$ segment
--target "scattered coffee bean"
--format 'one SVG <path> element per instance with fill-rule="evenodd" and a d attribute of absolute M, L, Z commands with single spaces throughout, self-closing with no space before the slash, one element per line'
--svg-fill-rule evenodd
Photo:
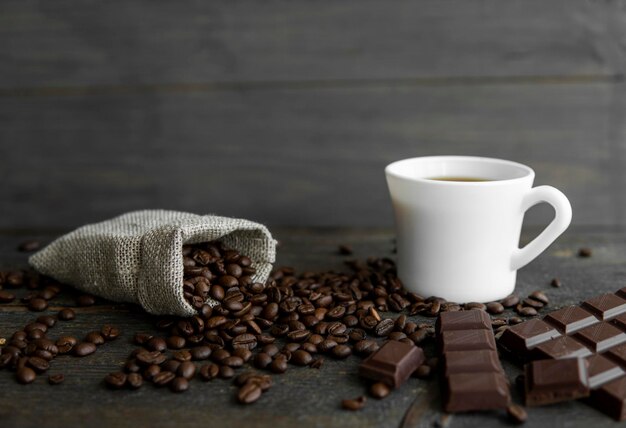
<path fill-rule="evenodd" d="M 56 323 L 57 319 L 53 316 L 47 315 L 43 315 L 39 317 L 36 319 L 37 323 L 40 323 L 50 328 L 56 325 Z"/>
<path fill-rule="evenodd" d="M 352 351 L 350 347 L 346 345 L 342 344 L 335 346 L 331 351 L 333 356 L 337 358 L 342 359 L 346 358 L 352 354 Z"/>
<path fill-rule="evenodd" d="M 529 298 L 527 298 L 522 301 L 522 306 L 526 306 L 531 307 L 536 309 L 540 309 L 544 307 L 544 304 L 536 300 Z"/>
<path fill-rule="evenodd" d="M 68 321 L 66 320 L 71 320 L 75 319 L 75 313 L 72 309 L 68 308 L 67 308 L 60 310 L 57 316 L 59 320 Z"/>
<path fill-rule="evenodd" d="M 1 290 L 0 288 L 0 303 L 9 303 L 14 301 L 16 297 L 15 294 L 12 293 L 6 290 Z"/>
<path fill-rule="evenodd" d="M 16 377 L 17 381 L 22 384 L 28 384 L 33 382 L 36 378 L 36 374 L 34 370 L 28 367 L 22 367 L 17 370 Z"/>
<path fill-rule="evenodd" d="M 127 376 L 124 372 L 113 372 L 106 375 L 104 380 L 107 387 L 114 389 L 118 389 L 122 388 L 126 384 Z"/>
<path fill-rule="evenodd" d="M 120 330 L 116 327 L 109 325 L 104 325 L 101 330 L 100 332 L 102 336 L 106 341 L 110 341 L 116 339 L 120 334 Z"/>
<path fill-rule="evenodd" d="M 94 344 L 95 345 L 100 345 L 104 344 L 105 341 L 103 337 L 99 331 L 92 331 L 87 334 L 85 338 L 85 342 L 89 342 Z"/>
<path fill-rule="evenodd" d="M 491 302 L 486 304 L 487 312 L 488 312 L 495 315 L 500 314 L 504 311 L 504 307 L 501 303 L 497 302 Z"/>
<path fill-rule="evenodd" d="M 424 379 L 430 377 L 430 376 L 432 372 L 432 368 L 427 364 L 422 364 L 424 365 L 420 365 L 413 373 L 413 376 L 419 378 Z"/>
<path fill-rule="evenodd" d="M 377 382 L 373 384 L 372 384 L 370 388 L 370 395 L 375 398 L 380 399 L 382 399 L 386 397 L 390 394 L 391 390 L 391 388 L 386 384 L 381 382 Z"/>
<path fill-rule="evenodd" d="M 561 287 L 562 284 L 559 278 L 553 278 L 550 283 L 551 286 L 557 288 Z"/>
<path fill-rule="evenodd" d="M 320 369 L 322 366 L 324 362 L 324 358 L 320 357 L 318 357 L 314 359 L 309 365 L 310 368 Z"/>
<path fill-rule="evenodd" d="M 141 387 L 143 383 L 143 379 L 141 375 L 137 373 L 131 373 L 127 375 L 127 377 L 126 382 L 131 389 L 137 389 Z"/>
<path fill-rule="evenodd" d="M 205 365 L 202 365 L 199 371 L 200 378 L 206 381 L 212 380 L 216 378 L 219 374 L 220 368 L 217 364 L 210 363 Z"/>
<path fill-rule="evenodd" d="M 353 411 L 360 410 L 364 406 L 366 401 L 366 397 L 365 396 L 361 396 L 355 399 L 346 399 L 342 400 L 342 407 L 347 410 Z"/>
<path fill-rule="evenodd" d="M 501 304 L 506 308 L 508 308 L 516 306 L 520 301 L 520 300 L 519 296 L 513 294 L 500 301 Z"/>
<path fill-rule="evenodd" d="M 240 403 L 245 404 L 250 404 L 258 400 L 262 394 L 262 390 L 259 384 L 255 382 L 248 382 L 241 386 L 237 393 L 237 399 Z"/>
<path fill-rule="evenodd" d="M 94 343 L 88 342 L 83 342 L 76 344 L 73 348 L 73 354 L 78 357 L 82 357 L 87 356 L 93 354 L 96 350 L 96 346 Z"/>
<path fill-rule="evenodd" d="M 58 374 L 52 374 L 48 376 L 48 383 L 51 385 L 57 385 L 62 383 L 65 379 L 64 375 L 60 373 Z"/>
<path fill-rule="evenodd" d="M 537 315 L 537 311 L 535 308 L 527 306 L 521 308 L 516 312 L 521 315 L 526 317 L 535 316 Z"/>
<path fill-rule="evenodd" d="M 583 247 L 578 249 L 578 256 L 582 258 L 587 258 L 592 256 L 592 249 L 587 247 Z"/>
<path fill-rule="evenodd" d="M 183 392 L 188 390 L 189 388 L 189 382 L 186 378 L 182 377 L 178 376 L 180 377 L 176 377 L 171 381 L 170 386 L 170 390 L 173 392 Z"/>
<path fill-rule="evenodd" d="M 29 310 L 34 311 L 40 312 L 43 311 L 48 308 L 48 303 L 45 299 L 37 297 L 30 299 L 29 303 L 28 301 L 28 306 Z"/>
<path fill-rule="evenodd" d="M 515 404 L 510 404 L 507 408 L 507 414 L 512 422 L 519 424 L 526 422 L 528 416 L 526 410 L 522 406 Z"/>
<path fill-rule="evenodd" d="M 32 252 L 36 251 L 40 249 L 41 245 L 40 241 L 34 240 L 28 240 L 19 244 L 17 248 L 19 252 Z"/>
<path fill-rule="evenodd" d="M 312 362 L 313 358 L 310 353 L 307 352 L 303 350 L 296 350 L 292 355 L 292 357 L 290 361 L 294 364 L 300 366 L 304 366 L 308 365 Z"/>
<path fill-rule="evenodd" d="M 338 250 L 339 254 L 342 255 L 352 255 L 353 253 L 351 246 L 343 244 L 344 245 L 339 245 Z"/>
<path fill-rule="evenodd" d="M 486 305 L 478 302 L 472 302 L 464 304 L 464 308 L 467 310 L 486 310 Z"/>
<path fill-rule="evenodd" d="M 85 307 L 94 305 L 96 301 L 95 297 L 91 295 L 82 295 L 78 297 L 76 301 L 78 306 Z"/>
<path fill-rule="evenodd" d="M 549 300 L 545 293 L 539 290 L 534 290 L 528 297 L 533 300 L 537 301 L 543 304 L 544 305 L 548 305 L 549 301 Z"/>
<path fill-rule="evenodd" d="M 168 384 L 173 381 L 176 376 L 175 375 L 175 374 L 169 371 L 162 371 L 160 372 L 154 376 L 152 380 L 155 385 L 160 386 L 164 386 Z"/>

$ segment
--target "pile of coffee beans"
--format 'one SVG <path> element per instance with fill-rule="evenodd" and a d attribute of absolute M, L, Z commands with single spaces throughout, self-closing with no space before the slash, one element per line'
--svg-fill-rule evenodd
<path fill-rule="evenodd" d="M 297 274 L 292 267 L 277 268 L 265 283 L 254 281 L 254 261 L 217 241 L 183 246 L 184 281 L 182 285 L 185 298 L 198 312 L 191 318 L 162 317 L 155 324 L 159 334 L 137 332 L 132 340 L 138 347 L 129 355 L 122 369 L 106 376 L 103 383 L 111 389 L 137 389 L 148 383 L 177 392 L 188 391 L 194 378 L 205 382 L 217 379 L 233 379 L 239 388 L 236 397 L 238 403 L 249 404 L 256 401 L 273 385 L 269 373 L 282 374 L 294 366 L 319 369 L 326 358 L 343 359 L 353 355 L 365 357 L 376 351 L 388 339 L 421 346 L 434 338 L 433 322 L 415 323 L 408 316 L 419 315 L 432 318 L 445 311 L 484 310 L 495 316 L 513 308 L 520 316 L 532 316 L 549 302 L 544 293 L 536 291 L 523 300 L 513 294 L 500 302 L 459 304 L 436 297 L 425 297 L 405 290 L 397 276 L 395 264 L 391 259 L 371 257 L 364 261 L 347 260 L 348 272 L 304 272 Z M 29 325 L 14 334 L 2 350 L 0 366 L 17 370 L 17 381 L 27 383 L 46 370 L 44 360 L 48 363 L 57 355 L 68 354 L 83 356 L 93 353 L 99 345 L 118 336 L 120 331 L 111 325 L 87 334 L 82 342 L 71 336 L 62 336 L 53 341 L 46 336 L 47 329 L 59 320 L 73 320 L 76 313 L 66 307 L 53 316 L 35 321 L 45 327 Z M 23 301 L 33 310 L 46 310 L 48 301 L 61 292 L 62 286 L 54 281 L 31 272 L 16 271 L 0 274 L 0 302 L 12 302 L 16 297 L 8 291 L 13 287 L 26 287 L 33 290 Z M 492 318 L 493 327 L 499 333 L 510 326 L 523 321 L 519 316 Z M 428 378 L 437 366 L 437 360 L 434 356 L 417 369 L 413 376 Z M 373 383 L 369 391 L 371 398 L 382 399 L 391 394 L 391 388 L 381 383 Z M 345 409 L 358 410 L 367 402 L 364 397 L 346 400 L 341 404 Z M 95 303 L 93 296 L 83 295 L 76 299 L 77 306 L 89 306 Z M 51 385 L 63 382 L 63 374 L 56 374 L 49 377 Z M 339 251 L 345 256 L 353 252 L 347 245 Z"/>

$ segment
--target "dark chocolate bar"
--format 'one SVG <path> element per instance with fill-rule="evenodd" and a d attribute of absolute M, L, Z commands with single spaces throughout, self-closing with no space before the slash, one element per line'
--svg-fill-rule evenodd
<path fill-rule="evenodd" d="M 469 311 L 449 312 L 441 313 L 436 323 L 440 350 L 442 357 L 442 372 L 444 384 L 444 411 L 449 412 L 462 412 L 506 408 L 510 402 L 509 386 L 499 361 L 489 317 L 484 311 L 476 310 Z"/>
<path fill-rule="evenodd" d="M 571 359 L 533 361 L 525 366 L 525 400 L 527 406 L 534 406 L 550 404 L 589 396 L 588 374 L 587 369 L 588 362 L 580 358 L 569 358 Z"/>
<path fill-rule="evenodd" d="M 359 374 L 364 377 L 370 379 L 383 382 L 391 386 L 396 388 L 406 381 L 410 376 L 424 361 L 424 355 L 423 350 L 419 347 L 394 340 L 390 340 L 383 345 L 380 349 L 371 355 L 359 365 Z"/>
<path fill-rule="evenodd" d="M 524 360 L 533 360 L 546 359 L 556 365 L 563 364 L 557 361 L 585 361 L 588 365 L 588 386 L 591 391 L 590 396 L 586 401 L 598 409 L 620 420 L 626 419 L 626 287 L 613 294 L 605 294 L 586 300 L 579 305 L 563 308 L 546 315 L 543 320 L 533 319 L 511 327 L 504 332 L 498 342 L 498 346 L 507 351 L 516 358 Z M 559 399 L 568 397 L 572 398 L 582 393 L 579 385 L 569 391 L 558 391 Z M 546 403 L 550 400 L 531 396 L 526 399 L 532 404 Z M 546 393 L 557 395 L 555 390 Z"/>

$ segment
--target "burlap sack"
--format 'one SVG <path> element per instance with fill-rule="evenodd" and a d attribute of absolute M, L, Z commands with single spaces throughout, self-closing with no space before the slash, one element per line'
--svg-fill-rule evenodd
<path fill-rule="evenodd" d="M 183 297 L 183 273 L 182 244 L 205 242 L 219 239 L 228 246 L 251 258 L 257 271 L 252 280 L 256 282 L 266 281 L 275 259 L 276 242 L 265 226 L 246 220 L 209 215 L 203 216 L 188 213 L 162 210 L 147 210 L 128 213 L 103 222 L 84 226 L 59 238 L 29 258 L 29 263 L 40 272 L 86 292 L 115 301 L 137 303 L 152 314 L 190 316 L 197 312 Z"/>

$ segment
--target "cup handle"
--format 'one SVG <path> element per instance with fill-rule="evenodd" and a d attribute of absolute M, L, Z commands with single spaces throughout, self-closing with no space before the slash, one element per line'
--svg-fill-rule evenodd
<path fill-rule="evenodd" d="M 546 202 L 553 206 L 555 213 L 555 217 L 547 227 L 532 241 L 522 248 L 516 248 L 513 252 L 511 262 L 511 269 L 516 270 L 524 266 L 534 259 L 541 253 L 560 235 L 565 231 L 571 222 L 572 212 L 570 202 L 562 192 L 551 186 L 543 185 L 531 189 L 525 196 L 522 203 L 522 212 L 526 211 L 533 206 L 539 203 Z"/>

